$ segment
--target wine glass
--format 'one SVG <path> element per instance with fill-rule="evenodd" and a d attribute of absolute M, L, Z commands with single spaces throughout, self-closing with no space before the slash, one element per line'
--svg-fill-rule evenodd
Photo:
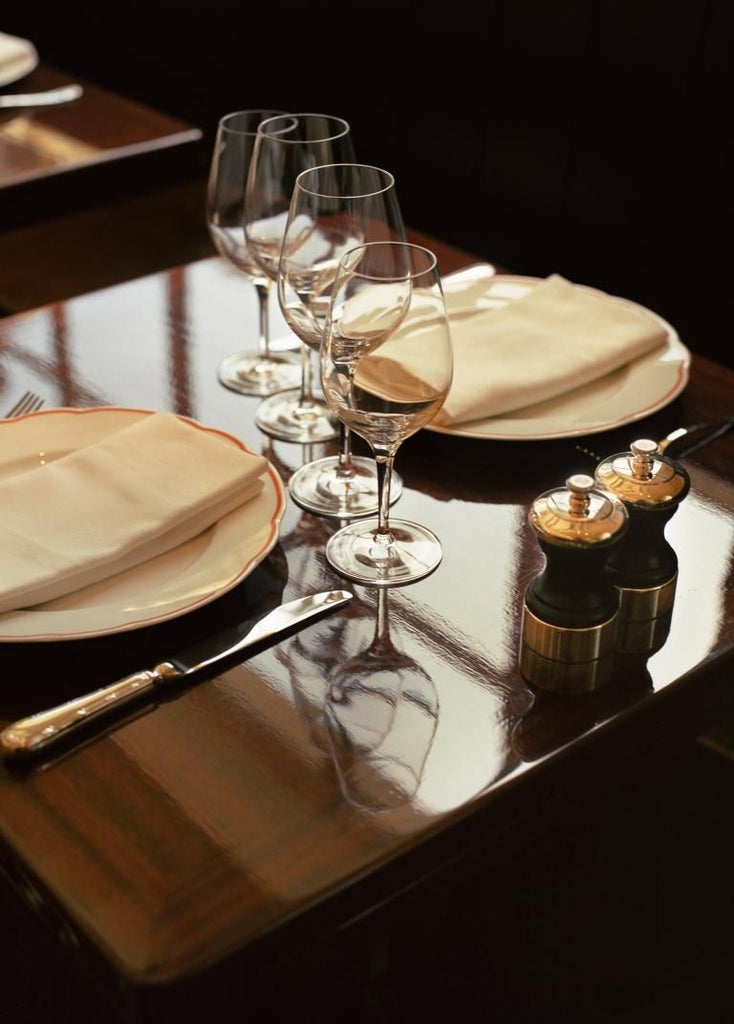
<path fill-rule="evenodd" d="M 245 190 L 245 234 L 248 246 L 271 282 L 277 280 L 279 260 L 292 194 L 299 172 L 318 165 L 353 162 L 354 156 L 350 126 L 344 119 L 330 115 L 310 113 L 277 115 L 264 121 L 259 126 Z M 256 412 L 255 423 L 265 433 L 280 440 L 304 443 L 323 441 L 337 436 L 336 425 L 325 404 L 314 397 L 311 349 L 301 341 L 301 389 L 272 395 L 262 401 Z"/>
<path fill-rule="evenodd" d="M 405 241 L 405 230 L 392 174 L 378 167 L 354 163 L 319 166 L 300 172 L 293 190 L 282 245 L 278 273 L 278 300 L 287 324 L 303 343 L 318 353 L 329 309 L 329 300 L 341 255 L 355 245 L 374 240 Z M 314 513 L 342 518 L 349 518 L 376 513 L 378 492 L 376 467 L 373 459 L 352 455 L 350 428 L 342 419 L 339 423 L 340 450 L 338 456 L 329 456 L 306 463 L 293 474 L 288 483 L 289 492 L 298 505 Z M 396 501 L 402 488 L 401 480 L 393 473 L 390 501 Z"/>
<path fill-rule="evenodd" d="M 393 461 L 401 443 L 428 423 L 444 402 L 452 381 L 453 359 L 448 316 L 435 254 L 422 246 L 401 242 L 377 241 L 358 246 L 342 256 L 333 289 L 320 363 L 323 392 L 331 410 L 369 443 L 376 457 L 379 487 L 379 518 L 353 521 L 333 534 L 326 546 L 326 557 L 333 568 L 349 579 L 378 586 L 400 585 L 420 579 L 434 570 L 443 558 L 440 541 L 429 528 L 404 520 L 389 521 L 389 492 Z"/>
<path fill-rule="evenodd" d="M 265 396 L 281 390 L 296 387 L 300 379 L 300 364 L 286 353 L 277 355 L 271 351 L 269 319 L 269 302 L 272 282 L 255 260 L 245 240 L 243 218 L 245 183 L 259 124 L 265 119 L 281 112 L 265 109 L 253 109 L 228 113 L 219 119 L 207 186 L 206 214 L 209 234 L 219 254 L 245 275 L 255 287 L 258 302 L 259 334 L 258 351 L 235 353 L 226 357 L 218 366 L 219 381 L 230 389 L 246 395 Z"/>

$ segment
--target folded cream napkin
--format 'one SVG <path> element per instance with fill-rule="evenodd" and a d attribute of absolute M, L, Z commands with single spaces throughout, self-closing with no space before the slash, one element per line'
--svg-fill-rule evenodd
<path fill-rule="evenodd" d="M 122 571 L 182 544 L 261 492 L 268 464 L 265 458 L 240 448 L 220 435 L 169 413 L 152 413 L 93 444 L 0 482 L 0 612 L 32 606 L 59 597 Z"/>
<path fill-rule="evenodd" d="M 477 293 L 477 284 L 482 285 L 480 273 L 469 277 L 464 288 L 460 275 L 445 278 L 445 296 L 450 319 L 454 357 L 454 377 L 448 398 L 434 420 L 436 426 L 450 426 L 503 414 L 559 395 L 615 370 L 666 341 L 666 329 L 657 320 L 616 299 L 584 289 L 554 274 L 502 308 L 492 308 L 487 286 L 502 279 L 487 275 L 484 282 L 486 302 Z"/>
<path fill-rule="evenodd" d="M 0 87 L 22 78 L 38 65 L 38 54 L 33 44 L 28 40 L 5 33 L 0 32 Z"/>

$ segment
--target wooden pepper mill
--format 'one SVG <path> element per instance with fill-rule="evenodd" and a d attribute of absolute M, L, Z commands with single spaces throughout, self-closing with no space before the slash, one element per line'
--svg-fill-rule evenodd
<path fill-rule="evenodd" d="M 622 543 L 609 560 L 607 573 L 620 592 L 620 614 L 618 648 L 623 653 L 652 653 L 664 643 L 668 633 L 677 583 L 678 565 L 676 553 L 665 536 L 665 527 L 690 490 L 690 479 L 685 469 L 671 459 L 662 455 L 656 441 L 642 438 L 631 443 L 630 451 L 612 456 L 598 464 L 595 475 L 598 486 L 616 495 L 624 503 L 630 523 Z"/>
<path fill-rule="evenodd" d="M 611 660 L 615 647 L 620 594 L 605 571 L 611 552 L 619 545 L 628 526 L 625 505 L 615 496 L 598 489 L 593 478 L 582 473 L 568 478 L 565 488 L 544 492 L 534 502 L 529 513 L 529 522 L 546 557 L 545 567 L 526 587 L 521 632 L 520 669 L 526 679 L 541 688 L 567 692 L 582 692 L 594 689 L 606 681 L 611 671 Z"/>

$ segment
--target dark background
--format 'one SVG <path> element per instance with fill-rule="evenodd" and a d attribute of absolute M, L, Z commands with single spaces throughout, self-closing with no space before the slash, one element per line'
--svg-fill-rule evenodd
<path fill-rule="evenodd" d="M 453 3 L 448 0 L 341 5 L 290 0 L 271 3 L 226 0 L 187 6 L 169 0 L 129 0 L 122 6 L 82 0 L 70 5 L 33 0 L 4 12 L 2 30 L 33 39 L 43 60 L 198 125 L 205 132 L 200 169 L 205 174 L 218 118 L 230 110 L 264 106 L 340 114 L 352 123 L 358 160 L 383 165 L 395 174 L 406 220 L 413 227 L 441 237 L 513 272 L 542 276 L 554 272 L 644 304 L 671 321 L 689 347 L 732 366 L 729 267 L 730 185 L 731 6 L 720 0 L 515 0 Z"/>

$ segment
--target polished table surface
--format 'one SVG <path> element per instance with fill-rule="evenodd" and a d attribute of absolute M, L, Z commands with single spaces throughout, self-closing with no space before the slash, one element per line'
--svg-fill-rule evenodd
<path fill-rule="evenodd" d="M 595 786 L 661 747 L 709 727 L 728 700 L 734 638 L 734 438 L 726 436 L 685 459 L 692 489 L 666 529 L 679 561 L 679 580 L 669 635 L 652 656 L 621 656 L 611 682 L 593 693 L 573 695 L 533 691 L 517 669 L 523 590 L 544 561 L 526 520 L 534 497 L 642 437 L 661 437 L 674 427 L 731 414 L 734 374 L 695 355 L 696 338 L 683 338 L 694 353 L 689 385 L 673 403 L 651 417 L 593 437 L 511 442 L 468 440 L 425 430 L 404 442 L 395 464 L 406 486 L 394 513 L 430 525 L 443 541 L 444 561 L 430 578 L 385 594 L 354 585 L 352 605 L 199 685 L 187 687 L 36 765 L 0 768 L 0 850 L 7 878 L 68 945 L 93 965 L 123 1017 L 144 1020 L 147 1002 L 199 998 L 210 1007 L 222 970 L 239 979 L 256 970 L 258 950 L 296 949 L 355 920 L 442 869 L 461 873 L 461 856 L 473 849 L 502 847 L 510 833 L 532 837 L 534 819 L 563 791 L 594 801 Z M 236 395 L 217 384 L 216 367 L 222 356 L 254 342 L 255 290 L 216 257 L 0 321 L 0 407 L 6 410 L 27 387 L 44 396 L 46 408 L 114 405 L 175 411 L 230 432 L 269 458 L 285 480 L 302 462 L 331 450 L 270 441 L 253 426 L 257 400 Z M 278 546 L 244 583 L 206 608 L 166 623 L 99 639 L 1 645 L 0 724 L 37 711 L 151 664 L 255 602 L 345 585 L 324 561 L 324 542 L 340 523 L 304 513 L 288 499 Z M 360 721 L 336 723 L 324 710 L 331 675 L 350 658 L 365 661 L 379 613 L 390 623 L 389 667 L 408 680 L 379 764 L 358 741 Z M 468 255 L 416 234 L 436 248 L 444 274 L 472 261 Z M 275 337 L 285 329 L 274 306 Z"/>
<path fill-rule="evenodd" d="M 114 189 L 129 187 L 124 177 L 136 175 L 138 164 L 143 164 L 148 182 L 151 175 L 150 166 L 162 161 L 173 150 L 180 165 L 185 164 L 181 148 L 193 151 L 203 136 L 200 129 L 164 112 L 155 110 L 61 69 L 42 64 L 21 80 L 3 88 L 2 94 L 37 92 L 76 82 L 83 86 L 83 94 L 77 99 L 60 105 L 0 109 L 0 207 L 3 229 L 69 208 L 71 199 L 99 203 Z"/>
<path fill-rule="evenodd" d="M 78 99 L 57 105 L 1 109 L 0 114 L 0 188 L 8 188 L 39 178 L 44 178 L 97 163 L 116 160 L 200 140 L 202 132 L 194 126 L 109 91 L 95 84 L 56 68 L 42 65 L 21 80 L 1 90 L 6 95 L 44 91 L 75 82 L 82 84 L 84 91 Z"/>

